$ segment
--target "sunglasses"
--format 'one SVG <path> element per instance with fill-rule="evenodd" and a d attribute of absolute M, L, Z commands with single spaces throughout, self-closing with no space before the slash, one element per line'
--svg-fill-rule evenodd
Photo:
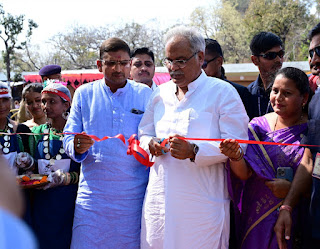
<path fill-rule="evenodd" d="M 208 68 L 207 67 L 207 65 L 211 62 L 218 58 L 219 57 L 221 56 L 217 56 L 212 59 L 208 61 L 204 61 L 203 66 L 202 64 L 202 69 Z"/>
<path fill-rule="evenodd" d="M 314 48 L 310 50 L 309 51 L 309 55 L 312 60 L 313 57 L 315 52 L 316 54 L 316 55 L 320 57 L 320 46 L 318 46 Z"/>
<path fill-rule="evenodd" d="M 279 52 L 268 52 L 264 54 L 256 55 L 259 56 L 260 56 L 264 58 L 265 59 L 269 60 L 273 60 L 278 56 L 280 57 L 278 58 L 283 58 L 284 54 L 285 54 L 284 50 L 280 50 Z"/>
<path fill-rule="evenodd" d="M 149 68 L 153 66 L 155 64 L 153 62 L 149 61 L 144 61 L 144 63 L 140 61 L 136 62 L 132 65 L 138 68 L 140 68 L 143 64 L 147 67 Z"/>

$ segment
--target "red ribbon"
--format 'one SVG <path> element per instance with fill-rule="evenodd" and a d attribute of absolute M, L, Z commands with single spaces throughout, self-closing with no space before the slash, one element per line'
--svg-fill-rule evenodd
<path fill-rule="evenodd" d="M 140 142 L 136 139 L 137 135 L 133 134 L 128 140 L 128 144 L 127 155 L 133 155 L 136 160 L 147 167 L 153 166 L 154 162 L 150 162 L 148 153 L 140 147 Z M 296 146 L 309 147 L 320 147 L 320 145 L 297 144 L 283 143 L 270 142 L 266 142 L 250 140 L 246 140 L 234 139 L 239 143 L 251 144 L 272 145 Z M 106 140 L 112 138 L 116 138 L 121 140 L 126 145 L 125 137 L 121 134 L 112 137 L 106 136 L 100 139 L 98 136 L 93 135 L 78 133 L 64 132 L 66 133 L 56 133 L 59 135 L 86 135 L 90 137 L 94 140 L 98 142 Z M 207 141 L 218 141 L 220 142 L 226 139 L 215 139 L 197 138 L 193 138 L 177 137 L 184 140 Z M 0 132 L 0 134 L 13 135 L 17 134 L 36 135 L 32 133 L 9 133 L 11 134 Z M 164 147 L 167 143 L 169 138 L 165 138 L 160 144 Z M 47 135 L 43 133 L 44 134 L 36 134 L 39 135 Z"/>
<path fill-rule="evenodd" d="M 138 145 L 141 143 L 135 137 L 138 135 L 134 134 L 128 139 L 129 147 L 128 145 L 127 155 L 133 155 L 137 161 L 146 166 L 149 167 L 153 166 L 154 162 L 150 162 L 148 153 Z"/>
<path fill-rule="evenodd" d="M 271 145 L 277 145 L 292 146 L 311 147 L 320 147 L 320 145 L 316 145 L 300 144 L 283 143 L 271 142 L 267 142 L 250 140 L 246 140 L 234 139 L 239 143 L 252 144 Z M 219 141 L 221 142 L 225 140 L 226 139 L 214 139 L 196 138 L 192 138 L 178 137 L 179 139 L 188 140 L 208 141 Z M 162 141 L 161 146 L 163 146 L 163 147 L 167 144 L 168 140 L 168 138 Z"/>
<path fill-rule="evenodd" d="M 139 146 L 140 142 L 140 141 L 136 139 L 137 135 L 133 134 L 128 140 L 127 139 L 128 143 L 127 155 L 133 155 L 137 161 L 146 166 L 146 167 L 150 167 L 153 166 L 154 162 L 150 162 L 148 153 L 143 149 Z M 125 138 L 122 134 L 118 134 L 118 135 L 112 137 L 106 136 L 102 138 L 101 139 L 94 135 L 85 134 L 79 133 L 71 133 L 67 132 L 65 133 L 59 133 L 62 134 L 76 135 L 79 134 L 86 135 L 90 137 L 94 140 L 98 142 L 106 140 L 112 138 L 117 138 L 121 140 L 125 145 L 126 143 Z"/>

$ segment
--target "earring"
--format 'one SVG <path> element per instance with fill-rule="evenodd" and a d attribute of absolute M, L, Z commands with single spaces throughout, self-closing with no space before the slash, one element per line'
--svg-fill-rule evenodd
<path fill-rule="evenodd" d="M 68 119 L 69 113 L 70 112 L 66 111 L 62 113 L 62 117 L 66 120 Z"/>

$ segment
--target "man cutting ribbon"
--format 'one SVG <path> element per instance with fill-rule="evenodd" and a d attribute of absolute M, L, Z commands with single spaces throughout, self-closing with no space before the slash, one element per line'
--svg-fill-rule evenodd
<path fill-rule="evenodd" d="M 154 92 L 139 126 L 140 145 L 156 157 L 154 166 L 150 168 L 150 176 L 145 198 L 142 216 L 141 241 L 141 248 L 163 248 L 167 249 L 210 248 L 228 249 L 229 231 L 229 198 L 226 183 L 226 174 L 224 163 L 227 158 L 219 152 L 219 142 L 205 141 L 189 141 L 178 137 L 211 138 L 222 138 L 247 139 L 247 132 L 248 118 L 242 102 L 236 90 L 230 85 L 219 79 L 207 76 L 201 69 L 204 60 L 205 42 L 202 36 L 193 29 L 185 27 L 176 27 L 168 32 L 165 38 L 166 44 L 164 65 L 168 68 L 172 81 L 159 86 Z M 159 142 L 159 138 L 169 138 L 169 147 L 162 146 Z M 246 144 L 241 147 L 245 150 Z"/>
<path fill-rule="evenodd" d="M 140 242 L 140 230 L 141 210 L 149 171 L 131 156 L 127 156 L 127 146 L 119 139 L 107 139 L 95 144 L 88 134 L 100 137 L 107 136 L 112 137 L 118 134 L 123 134 L 126 139 L 137 132 L 137 128 L 144 111 L 151 92 L 150 88 L 145 85 L 128 80 L 130 69 L 130 49 L 125 42 L 117 38 L 110 38 L 102 43 L 100 50 L 100 57 L 97 62 L 98 70 L 104 74 L 104 79 L 84 85 L 78 88 L 74 96 L 70 115 L 64 131 L 68 133 L 82 133 L 77 135 L 67 134 L 64 139 L 65 149 L 71 158 L 82 164 L 81 169 L 78 194 L 76 204 L 72 242 L 71 248 L 139 248 Z"/>

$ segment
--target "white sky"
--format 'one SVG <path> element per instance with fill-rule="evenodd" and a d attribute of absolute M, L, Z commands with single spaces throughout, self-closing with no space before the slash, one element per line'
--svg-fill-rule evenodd
<path fill-rule="evenodd" d="M 115 25 L 134 21 L 140 24 L 148 24 L 149 21 L 155 18 L 160 22 L 161 28 L 169 27 L 179 21 L 187 22 L 192 11 L 199 6 L 208 6 L 213 4 L 216 0 L 122 0 L 113 1 L 107 0 L 42 0 L 0 0 L 6 13 L 17 15 L 24 14 L 26 19 L 33 19 L 39 26 L 34 32 L 32 38 L 32 43 L 38 44 L 44 46 L 46 40 L 58 32 L 64 32 L 69 27 L 75 24 L 92 26 Z M 0 44 L 0 49 L 3 49 L 3 44 Z"/>

